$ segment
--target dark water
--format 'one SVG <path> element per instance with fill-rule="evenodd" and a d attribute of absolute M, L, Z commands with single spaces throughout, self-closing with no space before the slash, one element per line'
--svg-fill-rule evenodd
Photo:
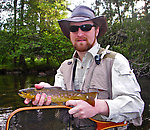
<path fill-rule="evenodd" d="M 41 109 L 35 110 L 37 109 L 31 110 L 26 110 L 18 112 L 14 115 L 11 118 L 9 124 L 9 130 L 76 130 L 70 125 L 72 121 L 71 118 L 66 118 L 66 112 L 70 109 L 64 108 L 66 109 L 58 108 L 52 108 L 50 109 Z"/>
<path fill-rule="evenodd" d="M 42 81 L 48 82 L 51 84 L 53 84 L 54 78 L 53 76 L 45 77 L 35 76 L 11 75 L 0 75 L 0 130 L 5 130 L 5 127 L 6 121 L 10 113 L 14 110 L 20 107 L 27 106 L 23 103 L 23 99 L 18 96 L 18 94 L 17 94 L 19 89 L 30 87 L 34 85 L 36 83 L 38 83 Z M 150 79 L 139 79 L 139 81 L 142 90 L 141 95 L 145 103 L 145 107 L 143 115 L 143 122 L 142 126 L 138 127 L 135 127 L 131 125 L 130 124 L 129 128 L 135 130 L 135 129 L 140 130 L 150 130 L 150 93 L 149 95 L 150 89 Z"/>

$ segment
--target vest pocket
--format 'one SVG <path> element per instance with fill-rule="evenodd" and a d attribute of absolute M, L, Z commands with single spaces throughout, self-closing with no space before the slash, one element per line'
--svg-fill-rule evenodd
<path fill-rule="evenodd" d="M 98 93 L 97 96 L 98 99 L 109 99 L 109 97 L 108 90 L 105 89 L 99 86 L 97 86 L 93 85 L 95 86 L 91 85 L 88 91 L 91 92 L 97 92 Z"/>

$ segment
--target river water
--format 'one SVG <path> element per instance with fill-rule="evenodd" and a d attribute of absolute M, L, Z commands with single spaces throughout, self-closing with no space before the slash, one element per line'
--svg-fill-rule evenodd
<path fill-rule="evenodd" d="M 51 84 L 53 84 L 54 80 L 54 76 L 46 76 L 46 77 L 30 75 L 27 76 L 23 75 L 0 75 L 0 130 L 5 130 L 5 125 L 8 117 L 12 111 L 20 107 L 22 107 L 27 106 L 23 103 L 23 99 L 18 96 L 18 90 L 21 89 L 33 86 L 36 83 L 38 83 L 42 81 L 47 82 L 48 82 Z M 141 95 L 145 103 L 145 107 L 143 115 L 143 122 L 142 126 L 138 127 L 134 127 L 133 125 L 130 125 L 129 128 L 135 130 L 135 129 L 144 130 L 150 130 L 150 93 L 149 95 L 150 89 L 150 79 L 146 79 L 142 78 L 143 79 L 138 79 L 139 82 L 142 90 Z"/>

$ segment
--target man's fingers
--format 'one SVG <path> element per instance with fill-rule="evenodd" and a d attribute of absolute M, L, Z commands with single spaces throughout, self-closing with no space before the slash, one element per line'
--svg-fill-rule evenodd
<path fill-rule="evenodd" d="M 26 98 L 24 101 L 25 104 L 30 104 L 28 103 L 32 100 Z"/>
<path fill-rule="evenodd" d="M 53 87 L 49 84 L 44 82 L 39 82 L 41 83 L 37 84 L 34 85 L 36 89 L 39 89 Z"/>
<path fill-rule="evenodd" d="M 34 105 L 37 105 L 42 106 L 43 104 L 46 105 L 50 105 L 51 101 L 51 96 L 48 96 L 44 93 L 41 94 L 43 95 L 37 94 L 34 101 L 32 101 L 33 106 Z"/>
<path fill-rule="evenodd" d="M 53 87 L 49 84 L 44 82 L 40 82 L 39 85 L 45 88 Z"/>
<path fill-rule="evenodd" d="M 37 94 L 34 101 L 32 101 L 32 104 L 35 105 L 40 105 L 40 106 L 44 104 L 47 105 L 49 105 L 51 102 L 51 97 L 48 97 L 47 100 L 45 100 L 47 96 L 46 94 L 41 94 L 43 95 Z M 53 87 L 49 84 L 44 82 L 39 82 L 41 83 L 37 84 L 34 85 L 36 89 L 39 89 Z M 29 99 L 25 99 L 24 103 L 27 104 L 32 100 Z"/>
<path fill-rule="evenodd" d="M 84 113 L 80 111 L 78 112 L 74 114 L 73 113 L 73 117 L 76 117 L 74 118 L 79 117 L 77 118 L 81 119 L 85 118 Z"/>
<path fill-rule="evenodd" d="M 68 112 L 70 113 L 68 114 L 73 114 L 73 115 L 79 112 L 80 110 L 78 107 L 75 107 L 71 108 Z"/>
<path fill-rule="evenodd" d="M 77 114 L 80 111 L 80 108 L 79 107 L 81 107 L 78 104 L 80 102 L 79 100 L 70 100 L 66 102 L 66 104 L 67 106 L 75 106 L 69 110 L 69 114 L 72 114 L 75 115 L 75 117 L 79 115 Z M 77 115 L 76 115 L 77 114 Z"/>
<path fill-rule="evenodd" d="M 42 89 L 44 87 L 40 84 L 36 84 L 34 85 L 36 89 Z"/>
<path fill-rule="evenodd" d="M 51 103 L 51 96 L 47 96 L 47 101 L 46 99 L 45 105 L 50 105 Z"/>
<path fill-rule="evenodd" d="M 66 102 L 66 106 L 76 106 L 78 102 L 77 100 L 69 100 Z"/>
<path fill-rule="evenodd" d="M 33 106 L 34 105 L 37 105 L 40 99 L 41 95 L 39 94 L 37 94 L 34 101 L 32 101 Z"/>
<path fill-rule="evenodd" d="M 43 105 L 46 99 L 46 95 L 47 94 L 43 93 L 42 94 L 38 104 L 41 106 Z"/>

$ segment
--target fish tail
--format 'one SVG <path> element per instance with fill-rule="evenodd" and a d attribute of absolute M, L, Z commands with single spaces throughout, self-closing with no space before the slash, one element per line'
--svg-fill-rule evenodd
<path fill-rule="evenodd" d="M 87 93 L 86 98 L 86 100 L 84 100 L 90 104 L 90 105 L 95 106 L 95 99 L 97 95 L 97 92 L 89 92 L 91 93 Z"/>

